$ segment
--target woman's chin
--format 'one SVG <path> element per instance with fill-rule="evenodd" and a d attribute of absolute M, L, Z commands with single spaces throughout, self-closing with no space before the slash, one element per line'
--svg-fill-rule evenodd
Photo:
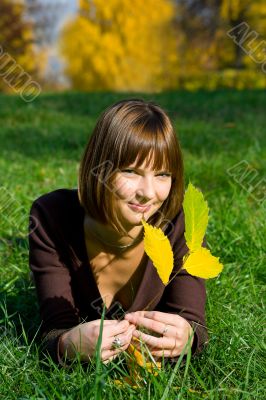
<path fill-rule="evenodd" d="M 122 221 L 123 226 L 127 229 L 126 230 L 132 229 L 135 226 L 141 226 L 142 224 L 141 219 L 142 221 L 143 217 L 142 214 L 135 213 L 135 215 L 131 216 L 127 215 L 123 215 L 122 217 Z M 146 215 L 144 219 L 146 220 Z"/>

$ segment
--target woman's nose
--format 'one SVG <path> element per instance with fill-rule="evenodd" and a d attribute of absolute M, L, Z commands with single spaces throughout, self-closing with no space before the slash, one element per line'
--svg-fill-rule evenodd
<path fill-rule="evenodd" d="M 145 201 L 147 202 L 155 197 L 155 189 L 154 184 L 152 178 L 143 178 L 139 184 L 138 191 L 137 189 L 136 195 L 137 193 L 137 198 L 143 202 Z"/>

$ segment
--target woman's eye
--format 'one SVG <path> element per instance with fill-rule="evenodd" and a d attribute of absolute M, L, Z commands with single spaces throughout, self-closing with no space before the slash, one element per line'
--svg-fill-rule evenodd
<path fill-rule="evenodd" d="M 125 169 L 123 170 L 122 171 L 122 172 L 129 173 L 129 174 L 136 173 L 138 173 L 134 170 L 130 169 Z M 161 173 L 156 175 L 156 176 L 171 177 L 171 173 L 168 173 L 164 172 L 166 173 Z"/>
<path fill-rule="evenodd" d="M 171 173 L 165 173 L 167 172 L 159 174 L 156 176 L 161 176 L 165 178 L 170 177 L 171 177 Z"/>
<path fill-rule="evenodd" d="M 171 174 L 169 173 L 163 173 L 158 175 L 161 175 L 159 176 L 171 177 Z"/>

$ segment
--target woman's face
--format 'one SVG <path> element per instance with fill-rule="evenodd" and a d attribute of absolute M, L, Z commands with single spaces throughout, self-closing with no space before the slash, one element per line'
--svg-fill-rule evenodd
<path fill-rule="evenodd" d="M 172 180 L 170 172 L 166 170 L 155 171 L 143 164 L 137 168 L 134 163 L 127 167 L 118 171 L 114 183 L 115 205 L 115 210 L 121 222 L 125 229 L 129 229 L 136 225 L 141 225 L 142 216 L 146 220 L 158 210 L 167 198 L 170 192 Z M 137 205 L 142 205 L 142 207 L 138 207 Z"/>

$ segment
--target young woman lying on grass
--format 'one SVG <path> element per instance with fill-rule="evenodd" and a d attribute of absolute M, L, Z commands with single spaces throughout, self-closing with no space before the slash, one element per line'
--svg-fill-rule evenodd
<path fill-rule="evenodd" d="M 152 225 L 162 229 L 170 241 L 174 255 L 174 267 L 171 277 L 181 268 L 183 256 L 188 252 L 184 236 L 184 215 L 182 207 L 184 192 L 182 152 L 170 119 L 164 110 L 156 104 L 138 99 L 119 101 L 103 112 L 96 125 L 87 145 L 80 165 L 78 189 L 59 189 L 43 195 L 34 201 L 30 213 L 30 221 L 36 224 L 29 236 L 29 264 L 35 281 L 41 316 L 43 345 L 55 362 L 62 363 L 63 356 L 71 361 L 78 351 L 82 360 L 89 361 L 95 352 L 100 329 L 100 320 L 104 303 L 106 308 L 102 334 L 101 359 L 106 363 L 116 358 L 118 354 L 126 350 L 144 328 L 146 333 L 141 336 L 152 355 L 158 359 L 163 356 L 167 359 L 178 358 L 192 334 L 192 354 L 199 353 L 208 339 L 205 321 L 205 303 L 206 299 L 205 280 L 190 275 L 183 268 L 167 286 L 163 285 L 150 259 L 144 251 L 142 218 Z"/>

